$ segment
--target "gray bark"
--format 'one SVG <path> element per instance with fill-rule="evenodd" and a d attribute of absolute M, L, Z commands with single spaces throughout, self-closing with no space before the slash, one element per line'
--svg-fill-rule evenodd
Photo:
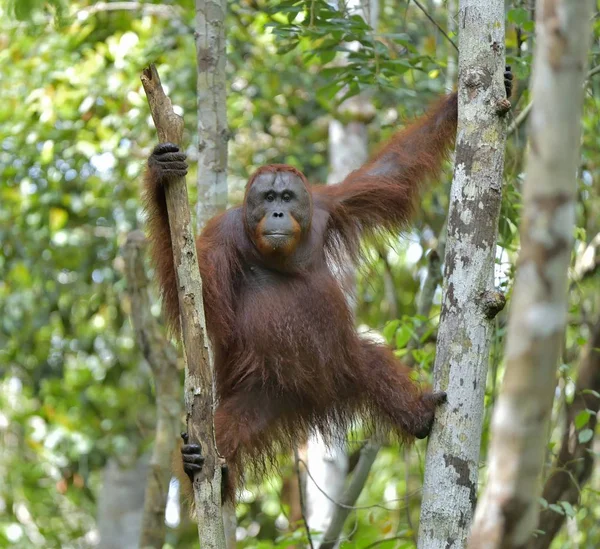
<path fill-rule="evenodd" d="M 228 194 L 227 177 L 229 132 L 227 122 L 226 97 L 226 51 L 225 18 L 227 7 L 227 0 L 196 0 L 196 33 L 198 128 L 199 150 L 197 179 L 198 197 L 196 207 L 198 231 L 201 231 L 207 221 L 215 215 L 224 211 L 227 206 Z M 231 548 L 235 547 L 236 514 L 234 504 L 228 501 L 222 509 L 227 546 Z"/>
<path fill-rule="evenodd" d="M 494 290 L 493 279 L 498 220 L 501 201 L 505 135 L 505 123 L 500 114 L 508 108 L 503 84 L 504 60 L 504 2 L 500 0 L 459 0 L 460 53 L 459 58 L 459 113 L 455 167 L 450 200 L 445 258 L 444 291 L 434 370 L 434 388 L 448 392 L 448 403 L 439 409 L 427 450 L 418 547 L 422 549 L 462 549 L 465 545 L 476 501 L 479 454 L 483 416 L 484 394 L 494 316 L 503 307 L 504 298 Z"/>
<path fill-rule="evenodd" d="M 144 506 L 144 496 L 148 466 L 148 456 L 144 456 L 128 467 L 123 467 L 114 459 L 110 459 L 105 466 L 102 477 L 102 486 L 98 500 L 98 528 L 100 540 L 99 549 L 137 549 L 141 531 L 142 519 L 142 510 Z"/>
<path fill-rule="evenodd" d="M 567 405 L 565 426 L 561 447 L 543 489 L 542 496 L 548 505 L 566 502 L 574 506 L 579 503 L 581 494 L 593 471 L 595 458 L 594 446 L 598 412 L 600 411 L 600 399 L 597 395 L 600 391 L 600 319 L 592 328 L 588 343 L 582 354 L 581 362 L 577 372 L 577 379 L 573 401 Z M 528 549 L 548 549 L 567 518 L 565 514 L 561 515 L 549 507 L 541 512 L 537 529 L 539 533 L 529 542 Z M 582 427 L 577 427 L 577 419 L 580 413 L 589 413 L 588 422 Z M 583 442 L 578 438 L 583 429 L 591 431 L 591 438 Z"/>
<path fill-rule="evenodd" d="M 134 231 L 128 235 L 123 254 L 125 265 L 125 270 L 131 306 L 131 316 L 138 346 L 151 369 L 154 381 L 156 400 L 156 426 L 154 444 L 148 471 L 144 501 L 144 508 L 139 546 L 143 548 L 162 548 L 165 541 L 165 510 L 170 479 L 172 471 L 172 456 L 177 443 L 181 412 L 180 385 L 177 367 L 177 354 L 175 349 L 164 336 L 156 320 L 150 311 L 151 303 L 148 291 L 149 282 L 144 266 L 146 240 L 142 231 Z"/>
<path fill-rule="evenodd" d="M 368 442 L 361 450 L 359 461 L 353 473 L 347 488 L 339 500 L 336 506 L 330 523 L 323 537 L 323 541 L 320 546 L 320 549 L 333 549 L 337 544 L 346 519 L 352 510 L 365 485 L 371 468 L 376 458 L 380 445 L 370 442 Z"/>
<path fill-rule="evenodd" d="M 202 286 L 192 225 L 185 176 L 172 181 L 165 189 L 179 299 L 182 347 L 186 368 L 184 395 L 188 432 L 191 443 L 202 443 L 205 460 L 202 471 L 194 476 L 194 497 L 199 536 L 203 549 L 221 549 L 225 547 L 225 537 L 221 509 L 221 469 L 222 461 L 217 452 L 213 420 L 215 403 L 214 364 L 210 341 L 207 335 L 202 294 Z M 164 93 L 155 66 L 144 69 L 142 80 L 160 141 L 169 141 L 177 144 L 181 142 L 183 131 L 183 119 L 174 113 L 171 103 Z"/>
<path fill-rule="evenodd" d="M 527 159 L 527 175 L 524 186 L 524 207 L 521 224 L 521 249 L 510 311 L 506 355 L 506 372 L 493 416 L 488 483 L 478 507 L 470 545 L 473 549 L 502 548 L 519 548 L 527 546 L 538 521 L 541 470 L 546 447 L 548 427 L 556 381 L 556 372 L 567 318 L 567 284 L 573 234 L 577 183 L 576 174 L 579 160 L 580 124 L 592 9 L 591 1 L 539 0 L 536 6 L 537 19 L 532 92 L 534 100 L 529 128 L 530 144 Z"/>
<path fill-rule="evenodd" d="M 198 161 L 198 178 L 197 222 L 199 229 L 212 217 L 227 207 L 227 145 L 229 137 L 226 114 L 226 53 L 225 26 L 226 0 L 196 0 L 196 48 L 198 77 L 197 84 L 199 154 Z"/>

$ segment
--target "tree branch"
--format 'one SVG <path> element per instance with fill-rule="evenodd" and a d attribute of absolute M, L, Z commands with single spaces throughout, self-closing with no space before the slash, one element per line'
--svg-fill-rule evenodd
<path fill-rule="evenodd" d="M 593 470 L 594 458 L 592 448 L 598 412 L 600 408 L 600 349 L 600 319 L 594 326 L 589 342 L 580 364 L 573 402 L 568 405 L 566 424 L 561 447 L 552 471 L 544 486 L 543 497 L 549 504 L 559 504 L 564 501 L 574 505 L 578 503 L 583 485 L 588 481 Z M 543 532 L 531 541 L 528 549 L 548 549 L 565 520 L 566 516 L 546 507 L 541 513 L 537 529 Z M 589 418 L 587 424 L 578 429 L 576 425 L 576 420 L 580 413 L 589 413 Z M 591 431 L 591 437 L 584 442 L 580 441 L 579 436 L 583 429 Z"/>
<path fill-rule="evenodd" d="M 151 303 L 148 291 L 148 280 L 143 263 L 146 246 L 146 239 L 141 231 L 133 231 L 128 236 L 123 252 L 127 289 L 131 304 L 131 318 L 138 346 L 151 369 L 154 381 L 156 397 L 156 428 L 154 446 L 149 466 L 144 499 L 144 507 L 140 538 L 140 548 L 149 548 L 162 547 L 165 541 L 165 509 L 171 474 L 171 458 L 177 443 L 177 436 L 181 410 L 179 378 L 177 374 L 177 351 L 163 335 L 157 321 L 151 313 Z"/>
<path fill-rule="evenodd" d="M 320 549 L 332 549 L 334 548 L 341 533 L 346 519 L 363 489 L 369 474 L 372 465 L 381 446 L 372 442 L 368 442 L 361 450 L 359 461 L 353 473 L 350 483 L 339 501 L 336 505 L 331 521 L 323 537 L 323 541 L 320 546 Z"/>
<path fill-rule="evenodd" d="M 171 234 L 180 310 L 182 345 L 186 364 L 185 397 L 188 435 L 191 443 L 202 443 L 205 462 L 201 472 L 196 474 L 194 480 L 194 496 L 200 541 L 203 549 L 220 549 L 226 546 L 221 509 L 221 459 L 217 453 L 213 421 L 215 398 L 212 348 L 207 336 L 202 294 L 202 286 L 192 225 L 185 176 L 171 181 L 165 191 Z M 183 119 L 174 112 L 170 100 L 164 93 L 156 67 L 152 65 L 143 71 L 141 78 L 158 134 L 161 142 L 181 143 L 183 132 Z"/>
<path fill-rule="evenodd" d="M 423 5 L 417 0 L 412 0 L 417 6 L 424 14 L 429 20 L 440 32 L 449 42 L 454 48 L 458 53 L 458 46 L 432 17 L 427 11 Z"/>
<path fill-rule="evenodd" d="M 97 2 L 90 6 L 77 10 L 76 17 L 80 19 L 84 19 L 95 14 L 103 12 L 126 11 L 141 11 L 143 15 L 152 15 L 164 18 L 181 18 L 181 11 L 179 7 L 170 5 L 130 1 L 122 2 Z"/>
<path fill-rule="evenodd" d="M 297 478 L 298 488 L 298 493 L 302 520 L 304 524 L 306 532 L 308 542 L 310 549 L 314 549 L 314 546 L 306 514 L 306 505 L 302 483 L 300 467 L 300 463 L 301 461 L 299 457 L 298 449 L 294 447 L 294 452 L 295 470 Z"/>

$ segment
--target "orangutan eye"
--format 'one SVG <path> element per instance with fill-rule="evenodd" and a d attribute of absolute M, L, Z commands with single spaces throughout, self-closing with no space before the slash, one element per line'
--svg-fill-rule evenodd
<path fill-rule="evenodd" d="M 269 202 L 273 202 L 275 199 L 275 193 L 273 192 L 268 192 L 266 196 L 266 200 Z"/>
<path fill-rule="evenodd" d="M 282 197 L 283 201 L 288 202 L 292 199 L 291 193 L 285 191 Z"/>

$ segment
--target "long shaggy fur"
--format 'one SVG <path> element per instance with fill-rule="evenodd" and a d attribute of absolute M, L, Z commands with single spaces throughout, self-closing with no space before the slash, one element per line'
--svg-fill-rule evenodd
<path fill-rule="evenodd" d="M 288 450 L 316 430 L 327 436 L 342 436 L 357 414 L 373 429 L 383 426 L 407 441 L 430 425 L 436 403 L 410 379 L 409 371 L 402 366 L 387 347 L 358 338 L 341 286 L 330 270 L 329 260 L 342 252 L 358 258 L 361 236 L 380 230 L 395 231 L 407 226 L 422 184 L 437 176 L 456 132 L 457 100 L 454 94 L 444 99 L 426 115 L 394 136 L 368 164 L 350 174 L 341 185 L 310 187 L 313 199 L 312 225 L 296 251 L 281 264 L 269 264 L 258 252 L 245 228 L 243 207 L 233 208 L 209 222 L 197 242 L 209 334 L 215 346 L 217 388 L 219 403 L 215 418 L 217 446 L 229 464 L 230 496 L 246 465 L 262 471 L 280 451 Z M 176 329 L 179 312 L 163 184 L 150 169 L 146 177 L 147 212 L 154 258 L 168 322 Z M 258 171 L 293 171 L 308 186 L 303 175 L 292 167 L 274 164 Z"/>

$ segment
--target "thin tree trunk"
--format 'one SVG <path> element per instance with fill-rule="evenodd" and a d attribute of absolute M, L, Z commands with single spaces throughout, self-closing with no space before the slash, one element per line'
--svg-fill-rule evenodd
<path fill-rule="evenodd" d="M 229 137 L 226 113 L 226 76 L 225 72 L 226 60 L 225 17 L 227 4 L 226 0 L 196 0 L 196 48 L 198 77 L 197 84 L 199 154 L 198 163 L 198 179 L 197 223 L 200 228 L 212 217 L 227 207 L 227 144 Z"/>
<path fill-rule="evenodd" d="M 142 521 L 142 510 L 144 506 L 144 497 L 145 481 L 148 470 L 148 456 L 144 455 L 132 462 L 130 466 L 124 466 L 113 458 L 108 461 L 102 473 L 102 486 L 98 500 L 98 528 L 100 540 L 98 549 L 137 549 L 140 537 Z"/>
<path fill-rule="evenodd" d="M 578 503 L 583 486 L 589 479 L 593 470 L 594 460 L 593 444 L 598 412 L 600 408 L 600 329 L 600 319 L 594 327 L 581 361 L 578 373 L 573 402 L 568 405 L 566 423 L 560 450 L 543 490 L 542 496 L 549 505 L 564 502 L 574 505 Z M 566 514 L 560 514 L 550 508 L 542 510 L 537 530 L 541 532 L 529 544 L 529 549 L 548 549 L 566 519 Z M 582 424 L 578 423 L 582 417 Z"/>
<path fill-rule="evenodd" d="M 446 89 L 447 93 L 452 90 L 455 83 L 457 67 L 456 56 L 457 53 L 454 47 L 447 41 L 448 58 L 447 56 Z M 446 8 L 447 14 L 447 33 L 453 40 L 457 30 L 457 26 L 456 21 L 458 4 L 457 0 L 447 0 L 447 4 Z"/>
<path fill-rule="evenodd" d="M 221 549 L 225 547 L 225 537 L 221 509 L 221 459 L 217 453 L 213 420 L 215 403 L 214 368 L 212 349 L 207 335 L 202 293 L 202 286 L 192 225 L 185 177 L 172 180 L 165 189 L 179 299 L 182 349 L 186 365 L 185 388 L 185 399 L 188 434 L 192 443 L 202 443 L 205 461 L 201 472 L 196 474 L 193 482 L 196 513 L 200 541 L 203 549 Z M 183 131 L 183 119 L 174 113 L 171 103 L 164 93 L 155 66 L 143 70 L 142 81 L 160 140 L 181 143 Z"/>
<path fill-rule="evenodd" d="M 310 474 L 306 479 L 307 522 L 310 530 L 315 532 L 312 536 L 313 542 L 320 543 L 326 530 L 330 524 L 336 508 L 335 502 L 341 497 L 348 469 L 348 458 L 344 442 L 340 440 L 325 442 L 318 434 L 309 438 L 307 445 L 307 467 Z M 339 106 L 339 111 L 355 119 L 345 124 L 334 118 L 329 122 L 329 160 L 330 166 L 327 183 L 334 184 L 341 182 L 350 172 L 364 164 L 368 158 L 368 135 L 367 124 L 373 117 L 375 111 L 367 96 L 363 94 L 351 98 Z M 349 15 L 360 13 L 366 21 L 373 25 L 378 15 L 378 0 L 368 0 L 363 3 L 358 0 L 351 0 L 344 3 Z M 353 286 L 354 272 L 344 265 L 338 274 L 347 288 Z M 354 295 L 350 292 L 346 295 L 351 305 L 354 305 Z M 336 7 L 338 3 L 331 1 Z"/>
<path fill-rule="evenodd" d="M 195 0 L 196 14 L 197 94 L 197 102 L 199 153 L 197 178 L 198 198 L 196 206 L 197 226 L 199 232 L 213 216 L 224 211 L 227 207 L 228 193 L 227 177 L 229 129 L 227 124 L 226 55 L 225 19 L 227 8 L 227 0 Z M 234 503 L 229 499 L 224 505 L 222 510 L 227 547 L 233 549 L 236 545 L 236 516 Z"/>
<path fill-rule="evenodd" d="M 323 536 L 323 541 L 320 546 L 320 549 L 333 549 L 339 542 L 339 538 L 343 528 L 346 519 L 352 510 L 363 489 L 374 461 L 380 448 L 379 444 L 369 442 L 361 449 L 359 461 L 352 474 L 352 476 L 347 488 L 339 499 L 339 505 L 335 506 L 334 513 L 327 529 Z"/>
<path fill-rule="evenodd" d="M 177 369 L 177 354 L 175 349 L 163 335 L 157 322 L 150 310 L 150 298 L 148 294 L 149 281 L 144 266 L 146 240 L 142 231 L 134 231 L 128 235 L 124 250 L 125 271 L 131 307 L 131 316 L 138 346 L 151 369 L 154 381 L 156 397 L 156 427 L 154 445 L 150 461 L 144 500 L 144 510 L 139 544 L 140 548 L 162 548 L 165 542 L 165 510 L 172 469 L 172 455 L 177 443 L 181 412 L 180 385 Z"/>
<path fill-rule="evenodd" d="M 434 389 L 447 391 L 448 403 L 438 410 L 427 452 L 418 546 L 422 549 L 457 549 L 465 546 L 477 496 L 477 482 L 485 387 L 494 317 L 504 305 L 504 297 L 494 290 L 493 279 L 498 221 L 501 201 L 505 135 L 505 123 L 501 115 L 508 107 L 503 84 L 504 62 L 504 2 L 500 0 L 459 0 L 460 53 L 459 58 L 459 113 L 455 168 L 450 200 L 445 259 L 445 282 L 434 372 Z"/>
<path fill-rule="evenodd" d="M 527 162 L 527 175 L 524 186 L 524 207 L 521 225 L 521 249 L 510 311 L 507 340 L 505 377 L 493 416 L 488 483 L 478 507 L 470 545 L 473 549 L 526 547 L 538 521 L 539 479 L 547 441 L 548 421 L 551 412 L 556 379 L 556 372 L 567 316 L 567 275 L 571 252 L 580 136 L 580 121 L 592 6 L 591 1 L 539 0 L 536 8 L 537 32 L 532 91 L 535 101 L 531 115 L 530 140 Z"/>

